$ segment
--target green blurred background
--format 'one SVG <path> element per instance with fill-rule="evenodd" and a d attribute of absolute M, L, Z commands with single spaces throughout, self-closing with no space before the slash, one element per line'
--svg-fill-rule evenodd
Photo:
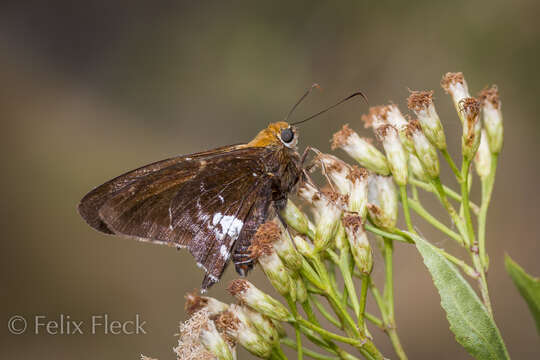
<path fill-rule="evenodd" d="M 502 258 L 506 251 L 532 274 L 540 275 L 538 239 L 539 181 L 538 157 L 539 152 L 540 38 L 539 1 L 311 1 L 163 1 L 159 2 L 65 1 L 3 1 L 0 6 L 0 118 L 2 122 L 2 203 L 1 280 L 2 325 L 0 355 L 7 359 L 137 359 L 140 353 L 172 360 L 178 321 L 184 319 L 183 294 L 199 286 L 203 276 L 188 253 L 99 234 L 88 227 L 76 213 L 76 203 L 91 188 L 123 172 L 155 160 L 247 140 L 269 122 L 282 119 L 294 101 L 313 81 L 323 85 L 324 91 L 314 93 L 294 116 L 301 118 L 360 88 L 374 105 L 394 100 L 404 110 L 408 89 L 433 89 L 453 155 L 458 155 L 460 126 L 450 100 L 439 87 L 440 78 L 446 71 L 464 71 L 473 94 L 491 82 L 499 85 L 505 119 L 505 140 L 488 227 L 488 249 L 491 259 L 489 280 L 495 315 L 513 359 L 540 358 L 539 338 L 527 309 L 505 272 Z M 414 247 L 397 245 L 396 276 L 397 322 L 405 349 L 411 359 L 470 359 L 453 338 L 431 281 Z M 38 313 L 54 319 L 63 313 L 88 325 L 91 315 L 105 313 L 117 320 L 130 320 L 138 313 L 146 322 L 147 335 L 10 335 L 6 328 L 7 319 L 18 313 L 31 321 Z M 346 122 L 367 137 L 359 118 L 368 108 L 360 101 L 349 103 L 301 128 L 300 147 L 311 145 L 328 152 L 330 136 Z M 419 221 L 421 233 L 440 246 L 455 250 L 452 243 Z M 386 336 L 373 328 L 375 340 L 388 357 L 395 358 Z M 234 275 L 232 269 L 209 294 L 231 300 L 223 288 Z M 269 289 L 266 281 L 257 270 L 251 279 Z M 383 271 L 375 264 L 375 274 L 378 280 Z M 251 357 L 241 352 L 240 360 Z"/>

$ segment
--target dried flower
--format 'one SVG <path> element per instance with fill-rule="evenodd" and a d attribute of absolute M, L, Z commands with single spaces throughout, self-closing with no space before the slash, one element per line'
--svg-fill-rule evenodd
<path fill-rule="evenodd" d="M 464 121 L 463 125 L 462 148 L 463 156 L 467 159 L 471 160 L 478 149 L 480 143 L 481 129 L 481 125 L 479 116 L 480 112 L 480 102 L 475 98 L 465 98 L 460 103 L 460 108 Z"/>
<path fill-rule="evenodd" d="M 413 150 L 412 144 L 411 140 L 407 137 L 406 132 L 407 127 L 408 123 L 407 119 L 403 116 L 396 104 L 392 104 L 386 107 L 387 111 L 386 117 L 389 124 L 393 126 L 397 129 L 401 141 L 403 146 L 407 152 L 412 152 Z"/>
<path fill-rule="evenodd" d="M 368 195 L 370 202 L 368 205 L 368 210 L 370 218 L 377 226 L 387 230 L 393 230 L 397 222 L 398 206 L 397 192 L 391 177 L 387 177 L 375 175 L 370 177 L 370 186 L 369 191 L 374 193 Z"/>
<path fill-rule="evenodd" d="M 484 128 L 481 133 L 481 138 L 479 147 L 474 158 L 475 162 L 475 166 L 478 174 L 481 179 L 486 179 L 489 175 L 491 171 L 491 154 L 489 146 L 489 142 L 487 132 Z"/>
<path fill-rule="evenodd" d="M 195 290 L 193 293 L 187 293 L 185 297 L 186 301 L 185 306 L 185 310 L 188 315 L 191 315 L 200 310 L 206 308 L 210 316 L 216 315 L 228 309 L 228 305 L 214 298 L 210 297 L 203 296 L 199 296 Z"/>
<path fill-rule="evenodd" d="M 243 279 L 236 279 L 229 284 L 228 291 L 238 299 L 257 311 L 271 318 L 282 321 L 287 321 L 291 319 L 289 312 L 282 304 L 257 288 L 247 280 Z"/>
<path fill-rule="evenodd" d="M 398 185 L 403 186 L 407 184 L 408 169 L 407 166 L 407 154 L 403 147 L 396 129 L 391 125 L 382 125 L 377 130 L 377 136 L 382 143 L 388 160 L 388 164 L 395 181 Z"/>
<path fill-rule="evenodd" d="M 344 125 L 342 129 L 333 135 L 332 149 L 341 148 L 361 165 L 366 168 L 380 175 L 390 175 L 390 170 L 386 158 L 379 150 L 368 141 L 359 137 L 359 135 L 348 127 L 348 125 Z"/>
<path fill-rule="evenodd" d="M 373 266 L 373 259 L 372 250 L 363 227 L 362 220 L 358 215 L 347 215 L 343 217 L 343 224 L 346 232 L 350 247 L 355 263 L 361 272 L 367 275 L 371 273 Z"/>
<path fill-rule="evenodd" d="M 334 156 L 327 154 L 322 153 L 318 155 L 318 160 L 321 162 L 323 171 L 327 174 L 337 189 L 341 194 L 346 194 L 350 192 L 350 182 L 348 178 L 350 171 L 350 166 L 341 160 Z"/>
<path fill-rule="evenodd" d="M 489 142 L 489 146 L 492 153 L 497 154 L 501 151 L 503 142 L 503 124 L 500 99 L 497 86 L 493 85 L 492 87 L 486 88 L 479 93 L 479 98 L 482 104 L 484 124 L 485 129 L 486 129 Z"/>
<path fill-rule="evenodd" d="M 238 342 L 244 348 L 256 356 L 265 359 L 270 358 L 272 351 L 272 345 L 268 342 L 260 335 L 243 310 L 239 305 L 232 304 L 229 310 L 221 314 L 216 320 L 216 327 Z"/>
<path fill-rule="evenodd" d="M 180 325 L 179 345 L 173 349 L 179 359 L 186 360 L 214 360 L 215 356 L 203 347 L 199 340 L 201 330 L 206 327 L 209 321 L 209 314 L 207 309 L 203 308 L 193 314 L 190 318 Z"/>
<path fill-rule="evenodd" d="M 456 109 L 459 115 L 462 122 L 463 122 L 463 118 L 461 116 L 459 103 L 464 99 L 470 97 L 467 83 L 464 78 L 463 73 L 461 72 L 454 73 L 448 72 L 443 77 L 441 81 L 441 85 L 444 90 L 451 95 Z"/>
<path fill-rule="evenodd" d="M 434 105 L 433 100 L 433 91 L 412 91 L 408 99 L 408 105 L 409 109 L 413 110 L 417 116 L 425 136 L 429 139 L 432 144 L 440 150 L 446 149 L 446 142 L 443 127 Z"/>
<path fill-rule="evenodd" d="M 415 154 L 424 168 L 425 172 L 430 178 L 434 179 L 439 176 L 439 163 L 437 150 L 424 134 L 418 121 L 411 121 L 408 126 L 407 135 L 411 138 L 414 145 Z"/>
<path fill-rule="evenodd" d="M 248 249 L 252 259 L 256 259 L 261 266 L 265 274 L 275 288 L 281 295 L 286 296 L 291 293 L 291 280 L 288 271 L 280 258 L 274 249 L 274 243 L 281 237 L 281 233 L 277 224 L 271 221 L 269 221 L 261 225 L 254 236 L 251 244 Z"/>
<path fill-rule="evenodd" d="M 348 211 L 355 212 L 363 218 L 366 216 L 367 209 L 368 195 L 368 172 L 364 168 L 360 168 L 356 166 L 353 166 L 349 175 L 349 180 L 351 184 L 351 187 L 349 195 Z"/>
<path fill-rule="evenodd" d="M 364 123 L 364 128 L 368 128 L 372 127 L 375 131 L 381 126 L 388 124 L 387 113 L 387 106 L 382 105 L 369 108 L 369 113 L 361 116 L 361 119 Z"/>

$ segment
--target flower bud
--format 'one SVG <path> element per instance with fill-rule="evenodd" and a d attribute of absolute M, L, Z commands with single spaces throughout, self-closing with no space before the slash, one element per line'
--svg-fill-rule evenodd
<path fill-rule="evenodd" d="M 433 91 L 412 91 L 408 99 L 408 107 L 415 112 L 424 134 L 433 145 L 440 150 L 446 149 L 446 142 L 443 127 L 434 105 L 433 100 Z"/>
<path fill-rule="evenodd" d="M 481 133 L 481 138 L 479 147 L 474 158 L 476 170 L 480 178 L 484 180 L 488 177 L 491 171 L 491 155 L 487 133 L 484 128 Z"/>
<path fill-rule="evenodd" d="M 348 194 L 350 190 L 350 181 L 348 180 L 348 176 L 350 172 L 350 166 L 341 160 L 334 156 L 327 154 L 322 153 L 318 155 L 318 160 L 321 162 L 323 170 L 329 177 L 336 188 L 341 194 Z"/>
<path fill-rule="evenodd" d="M 408 122 L 402 114 L 399 109 L 396 105 L 393 104 L 386 107 L 386 117 L 389 124 L 396 128 L 399 134 L 400 140 L 404 148 L 408 152 L 413 152 L 413 145 L 410 139 L 407 137 L 406 132 Z"/>
<path fill-rule="evenodd" d="M 361 165 L 366 168 L 376 173 L 383 175 L 390 175 L 390 170 L 386 158 L 379 150 L 368 141 L 359 137 L 359 135 L 348 127 L 348 125 L 344 125 L 342 129 L 333 135 L 332 149 L 341 148 Z"/>
<path fill-rule="evenodd" d="M 412 154 L 409 154 L 409 166 L 414 177 L 420 180 L 425 182 L 429 182 L 430 179 L 426 173 L 422 164 L 416 155 Z"/>
<path fill-rule="evenodd" d="M 309 230 L 309 223 L 307 218 L 305 214 L 288 198 L 285 208 L 281 212 L 282 217 L 287 223 L 290 226 L 295 230 L 302 234 L 307 234 Z"/>
<path fill-rule="evenodd" d="M 407 154 L 402 145 L 397 130 L 391 125 L 382 125 L 377 130 L 377 136 L 382 143 L 388 160 L 388 164 L 395 181 L 398 185 L 403 186 L 407 184 L 408 169 L 407 166 Z"/>
<path fill-rule="evenodd" d="M 270 221 L 261 225 L 254 236 L 251 244 L 248 249 L 252 259 L 256 259 L 261 266 L 264 272 L 274 287 L 281 295 L 286 296 L 291 293 L 291 282 L 289 273 L 282 261 L 274 249 L 273 243 L 281 236 L 279 226 L 275 223 Z"/>
<path fill-rule="evenodd" d="M 265 359 L 270 358 L 272 351 L 272 344 L 266 341 L 259 333 L 240 306 L 232 304 L 229 310 L 219 315 L 216 321 L 217 328 L 224 332 L 229 336 L 234 339 L 243 347 L 251 353 L 258 357 Z"/>
<path fill-rule="evenodd" d="M 408 126 L 407 133 L 412 140 L 415 150 L 415 154 L 419 160 L 428 176 L 433 179 L 439 177 L 439 163 L 437 151 L 436 149 L 424 134 L 418 121 L 411 121 Z"/>
<path fill-rule="evenodd" d="M 246 314 L 249 320 L 253 325 L 256 329 L 260 336 L 267 342 L 274 345 L 279 342 L 280 336 L 278 331 L 274 324 L 270 319 L 263 315 L 246 307 L 241 307 L 242 311 Z"/>
<path fill-rule="evenodd" d="M 462 154 L 466 159 L 471 160 L 478 149 L 480 143 L 481 131 L 481 125 L 479 116 L 480 112 L 480 102 L 474 98 L 466 98 L 461 101 L 460 106 L 461 112 L 464 118 L 462 142 Z"/>
<path fill-rule="evenodd" d="M 482 104 L 484 124 L 485 129 L 486 129 L 489 142 L 489 146 L 492 153 L 497 154 L 501 151 L 503 142 L 503 125 L 500 99 L 497 86 L 494 85 L 490 88 L 486 88 L 480 92 L 479 97 Z"/>
<path fill-rule="evenodd" d="M 302 265 L 302 258 L 300 254 L 293 244 L 292 240 L 288 231 L 283 227 L 281 223 L 275 224 L 277 225 L 280 236 L 274 240 L 273 245 L 276 252 L 287 267 L 294 272 L 298 271 Z"/>
<path fill-rule="evenodd" d="M 206 327 L 202 328 L 199 336 L 199 340 L 203 346 L 219 360 L 233 360 L 234 358 L 230 348 L 228 344 L 217 330 L 215 325 L 213 321 L 209 321 Z"/>
<path fill-rule="evenodd" d="M 374 185 L 368 189 L 376 193 L 369 195 L 369 199 L 374 201 L 368 204 L 368 210 L 370 218 L 378 227 L 388 230 L 393 230 L 397 222 L 398 208 L 398 202 L 397 193 L 392 178 L 377 175 L 369 177 L 373 184 Z"/>
<path fill-rule="evenodd" d="M 297 274 L 294 275 L 293 280 L 296 284 L 296 297 L 298 302 L 303 303 L 307 300 L 308 296 L 308 294 L 306 286 L 302 278 Z"/>
<path fill-rule="evenodd" d="M 366 216 L 367 209 L 368 195 L 368 172 L 364 168 L 360 168 L 356 166 L 353 166 L 349 175 L 349 179 L 351 186 L 348 203 L 348 211 L 356 213 L 363 218 Z"/>
<path fill-rule="evenodd" d="M 367 238 L 367 235 L 363 227 L 362 220 L 358 215 L 347 215 L 343 217 L 343 222 L 352 254 L 357 267 L 364 274 L 368 275 L 371 273 L 373 266 L 373 259 L 372 250 Z"/>
<path fill-rule="evenodd" d="M 295 236 L 293 239 L 296 248 L 303 256 L 308 258 L 312 257 L 314 253 L 314 249 L 312 245 L 306 241 L 303 237 L 299 236 Z"/>
<path fill-rule="evenodd" d="M 191 315 L 200 310 L 204 308 L 208 311 L 209 315 L 212 316 L 216 315 L 228 309 L 228 305 L 212 297 L 200 296 L 195 292 L 189 293 L 185 295 L 186 302 L 184 307 L 187 314 Z"/>
<path fill-rule="evenodd" d="M 244 279 L 236 279 L 229 284 L 228 291 L 238 299 L 257 311 L 271 318 L 282 321 L 287 321 L 291 319 L 288 309 L 278 301 L 261 291 L 248 281 Z"/>
<path fill-rule="evenodd" d="M 464 78 L 463 73 L 461 72 L 454 73 L 448 72 L 443 77 L 441 81 L 441 85 L 444 90 L 451 95 L 457 112 L 463 124 L 464 120 L 460 111 L 460 103 L 463 99 L 471 97 L 470 96 L 467 83 Z"/>

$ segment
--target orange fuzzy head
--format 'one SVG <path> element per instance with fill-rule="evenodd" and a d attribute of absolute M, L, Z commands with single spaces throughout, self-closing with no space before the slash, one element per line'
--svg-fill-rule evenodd
<path fill-rule="evenodd" d="M 248 143 L 247 146 L 254 147 L 263 147 L 270 146 L 283 145 L 290 148 L 295 148 L 297 141 L 296 129 L 292 126 L 286 122 L 274 122 L 276 123 L 271 123 L 268 127 L 260 131 L 253 140 Z"/>

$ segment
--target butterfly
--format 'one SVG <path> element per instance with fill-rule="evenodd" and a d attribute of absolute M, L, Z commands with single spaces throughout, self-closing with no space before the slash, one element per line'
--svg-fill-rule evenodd
<path fill-rule="evenodd" d="M 252 238 L 260 225 L 278 214 L 285 206 L 288 198 L 300 181 L 308 175 L 303 165 L 309 146 L 301 157 L 297 150 L 298 135 L 296 125 L 321 114 L 355 96 L 363 94 L 357 92 L 316 114 L 299 122 L 290 124 L 285 121 L 275 122 L 259 132 L 252 140 L 244 144 L 226 146 L 207 151 L 162 160 L 125 173 L 97 187 L 84 196 L 78 207 L 80 215 L 91 227 L 103 233 L 128 237 L 147 242 L 167 245 L 178 248 L 187 248 L 198 264 L 205 272 L 201 290 L 205 291 L 219 280 L 231 259 L 238 273 L 244 277 L 255 265 L 249 250 Z M 290 110 L 288 117 L 317 84 L 313 85 Z"/>

